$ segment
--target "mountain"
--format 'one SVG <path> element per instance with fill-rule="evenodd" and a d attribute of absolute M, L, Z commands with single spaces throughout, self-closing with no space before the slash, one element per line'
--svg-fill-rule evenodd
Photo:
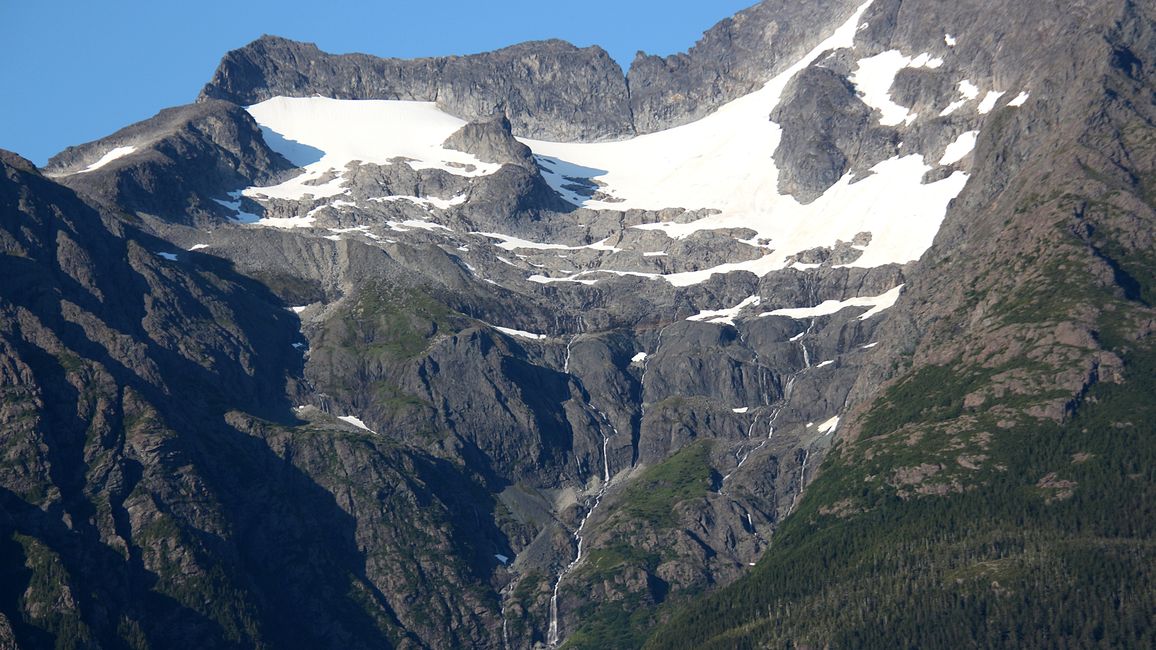
<path fill-rule="evenodd" d="M 55 155 L 43 169 L 4 152 L 0 218 L 0 432 L 0 641 L 14 647 L 711 647 L 1152 645 L 1154 331 L 1153 9 L 1123 0 L 1070 5 L 766 0 L 711 28 L 689 52 L 664 58 L 640 54 L 626 74 L 601 50 L 547 40 L 471 56 L 406 61 L 326 52 L 269 35 L 226 55 L 196 102 Z"/>

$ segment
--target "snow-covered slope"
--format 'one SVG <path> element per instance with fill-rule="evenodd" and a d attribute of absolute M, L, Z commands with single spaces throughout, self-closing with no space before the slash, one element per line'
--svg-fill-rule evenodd
<path fill-rule="evenodd" d="M 401 159 L 415 169 L 440 169 L 456 175 L 475 176 L 493 173 L 499 165 L 485 163 L 470 154 L 443 148 L 442 143 L 466 122 L 442 112 L 431 102 L 397 101 L 362 101 L 340 100 L 319 97 L 303 98 L 277 97 L 247 108 L 249 112 L 261 126 L 269 145 L 296 165 L 303 167 L 305 173 L 277 186 L 246 189 L 245 196 L 287 199 L 299 199 L 310 193 L 316 198 L 336 196 L 344 192 L 341 173 L 350 162 L 385 165 Z"/>
<path fill-rule="evenodd" d="M 697 231 L 742 228 L 756 233 L 744 242 L 764 248 L 766 255 L 703 270 L 662 276 L 677 285 L 695 284 L 718 272 L 747 269 L 760 275 L 792 264 L 792 256 L 804 250 L 852 241 L 861 232 L 872 236 L 853 266 L 868 267 L 917 259 L 929 247 L 950 202 L 963 188 L 968 176 L 959 170 L 937 182 L 925 184 L 921 180 L 934 165 L 916 153 L 878 163 L 866 178 L 846 176 L 815 201 L 805 205 L 778 191 L 778 172 L 772 159 L 781 137 L 781 127 L 767 118 L 793 76 L 830 49 L 851 47 L 867 2 L 828 38 L 758 91 L 730 103 L 698 122 L 623 141 L 602 143 L 566 143 L 523 140 L 537 154 L 544 179 L 563 197 L 581 207 L 610 210 L 683 208 L 715 210 L 710 216 L 687 223 L 663 222 L 635 226 L 682 239 Z M 247 109 L 263 128 L 272 147 L 306 170 L 304 174 L 278 186 L 245 189 L 246 197 L 288 199 L 336 197 L 346 192 L 341 171 L 351 162 L 387 164 L 402 158 L 415 169 L 436 168 L 460 175 L 487 175 L 498 168 L 464 153 L 443 148 L 441 143 L 464 123 L 430 103 L 399 101 L 366 101 L 281 97 L 262 102 Z M 574 193 L 570 178 L 590 179 L 599 186 L 599 193 L 589 197 Z M 955 161 L 967 153 L 958 144 L 946 160 Z M 905 56 L 900 65 L 914 65 Z"/>
<path fill-rule="evenodd" d="M 525 141 L 533 150 L 549 161 L 543 167 L 547 181 L 569 200 L 585 207 L 605 209 L 712 208 L 719 213 L 690 223 L 657 223 L 637 227 L 660 230 L 677 239 L 703 229 L 746 228 L 758 233 L 751 241 L 763 241 L 774 252 L 761 258 L 706 271 L 749 270 L 761 275 L 787 265 L 787 258 L 803 250 L 852 240 L 859 232 L 871 232 L 872 240 L 854 266 L 874 266 L 917 259 L 933 240 L 949 202 L 962 188 L 968 176 L 960 171 L 936 183 L 922 184 L 923 175 L 933 167 L 917 154 L 881 162 L 866 179 L 843 178 L 815 202 L 805 205 L 778 191 L 778 172 L 771 158 L 781 139 L 781 127 L 767 119 L 792 77 L 829 49 L 850 47 L 867 3 L 821 44 L 758 91 L 730 103 L 698 122 L 621 142 L 585 144 Z M 589 200 L 565 189 L 566 177 L 591 177 L 612 200 Z M 676 285 L 702 281 L 703 271 L 670 278 Z"/>

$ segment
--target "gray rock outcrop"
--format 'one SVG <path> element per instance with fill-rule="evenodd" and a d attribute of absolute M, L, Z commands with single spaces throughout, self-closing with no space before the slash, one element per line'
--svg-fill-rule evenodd
<path fill-rule="evenodd" d="M 314 45 L 266 35 L 243 48 L 227 53 L 199 99 L 222 99 L 246 106 L 277 96 L 309 97 L 317 94 L 342 99 L 396 99 L 437 102 L 445 111 L 469 121 L 485 119 L 497 113 L 508 115 L 517 134 L 552 140 L 600 140 L 633 134 L 627 88 L 621 69 L 601 47 L 579 48 L 558 40 L 524 43 L 492 52 L 473 55 L 410 60 L 386 59 L 360 54 L 333 55 L 322 52 Z"/>

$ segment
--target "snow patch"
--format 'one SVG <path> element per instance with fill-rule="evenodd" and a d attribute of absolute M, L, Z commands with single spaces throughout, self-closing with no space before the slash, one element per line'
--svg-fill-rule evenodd
<path fill-rule="evenodd" d="M 840 420 L 839 416 L 835 416 L 819 425 L 817 430 L 821 433 L 828 434 L 834 432 L 838 425 Z"/>
<path fill-rule="evenodd" d="M 861 349 L 865 349 L 863 350 L 870 349 L 875 347 L 879 344 L 878 342 L 874 342 L 861 346 Z"/>
<path fill-rule="evenodd" d="M 255 222 L 258 225 L 275 228 L 283 229 L 306 228 L 311 227 L 315 221 L 315 217 L 306 215 L 307 216 L 281 217 L 275 218 L 271 217 L 261 218 Z"/>
<path fill-rule="evenodd" d="M 214 199 L 212 200 L 233 213 L 232 219 L 240 223 L 253 224 L 261 220 L 260 216 L 252 213 L 246 212 L 241 209 L 242 200 L 241 202 L 242 191 L 228 192 L 229 200 Z"/>
<path fill-rule="evenodd" d="M 890 308 L 896 303 L 902 292 L 904 285 L 900 285 L 881 295 L 874 298 L 875 302 L 872 308 L 858 317 L 860 321 L 866 320 Z"/>
<path fill-rule="evenodd" d="M 954 47 L 957 43 L 957 39 L 953 35 L 949 34 L 945 34 L 944 37 L 945 44 L 949 47 Z"/>
<path fill-rule="evenodd" d="M 167 260 L 172 261 L 178 261 L 178 256 L 176 253 L 164 252 L 158 252 L 156 255 Z"/>
<path fill-rule="evenodd" d="M 387 225 L 392 229 L 399 232 L 405 232 L 409 229 L 417 229 L 430 231 L 439 230 L 443 230 L 453 232 L 451 228 L 437 223 L 419 220 L 407 220 L 399 222 L 393 221 L 386 221 Z"/>
<path fill-rule="evenodd" d="M 596 270 L 583 271 L 570 276 L 555 278 L 548 277 L 540 275 L 533 275 L 527 278 L 528 281 L 543 284 L 548 284 L 554 282 L 575 282 L 588 285 L 594 284 L 599 280 L 583 279 L 579 279 L 583 276 L 602 274 L 619 277 L 640 277 L 650 279 L 668 279 L 674 276 L 666 276 L 654 273 L 650 273 L 627 271 L 623 271 L 604 269 L 594 269 Z M 498 259 L 503 260 L 500 256 Z"/>
<path fill-rule="evenodd" d="M 548 338 L 546 335 L 533 333 L 526 331 L 520 330 L 497 326 L 491 326 L 496 330 L 509 336 L 532 340 L 545 340 Z"/>
<path fill-rule="evenodd" d="M 831 365 L 832 365 L 836 362 L 833 360 L 828 360 L 820 363 L 814 366 L 816 368 L 822 368 Z"/>
<path fill-rule="evenodd" d="M 207 244 L 196 244 L 189 248 L 188 251 L 195 251 L 205 249 L 209 247 Z"/>
<path fill-rule="evenodd" d="M 860 59 L 850 78 L 851 83 L 858 89 L 864 102 L 870 107 L 878 109 L 881 113 L 880 124 L 892 127 L 901 123 L 911 124 L 918 116 L 907 108 L 897 104 L 891 99 L 890 90 L 899 71 L 905 68 L 925 68 L 935 69 L 943 65 L 943 59 L 926 52 L 914 57 L 906 57 L 898 50 L 890 50 L 877 55 Z"/>
<path fill-rule="evenodd" d="M 733 408 L 732 411 L 737 414 L 744 414 L 748 412 L 749 411 L 749 407 L 743 407 L 739 408 Z"/>
<path fill-rule="evenodd" d="M 1003 96 L 1006 92 L 993 90 L 986 93 L 984 98 L 979 105 L 977 109 L 980 114 L 986 114 L 993 110 L 999 98 Z"/>
<path fill-rule="evenodd" d="M 244 196 L 256 199 L 302 200 L 310 197 L 315 200 L 325 199 L 344 194 L 348 191 L 344 186 L 345 179 L 338 168 L 311 169 L 307 168 L 306 172 L 275 186 L 245 188 L 242 192 Z M 322 182 L 326 176 L 333 176 L 329 180 Z"/>
<path fill-rule="evenodd" d="M 645 352 L 639 352 L 631 358 L 631 362 L 635 364 L 641 364 L 645 362 L 649 355 Z"/>
<path fill-rule="evenodd" d="M 464 194 L 460 194 L 449 199 L 445 199 L 437 197 L 422 197 L 403 195 L 370 198 L 370 201 L 385 203 L 385 202 L 408 201 L 428 209 L 433 208 L 444 210 L 464 204 L 468 197 Z"/>
<path fill-rule="evenodd" d="M 962 98 L 949 104 L 944 110 L 939 113 L 941 117 L 949 115 L 978 97 L 979 93 L 979 88 L 970 81 L 965 79 L 959 82 L 958 87 L 959 92 Z"/>
<path fill-rule="evenodd" d="M 762 302 L 759 296 L 755 295 L 747 298 L 734 307 L 717 310 L 707 310 L 701 311 L 697 314 L 688 318 L 689 321 L 698 321 L 716 324 L 725 324 L 734 326 L 734 322 L 744 308 L 758 305 Z"/>
<path fill-rule="evenodd" d="M 520 249 L 545 250 L 576 250 L 587 249 L 612 252 L 618 252 L 622 250 L 606 244 L 607 239 L 591 244 L 574 246 L 558 244 L 535 242 L 504 234 L 487 232 L 471 232 L 473 234 L 499 240 L 498 247 L 508 251 L 512 251 Z"/>
<path fill-rule="evenodd" d="M 897 104 L 890 98 L 890 91 L 897 73 L 912 62 L 912 58 L 904 56 L 899 50 L 890 50 L 874 56 L 860 59 L 849 80 L 858 90 L 864 102 L 870 107 L 879 110 L 881 114 L 880 125 L 893 126 L 903 123 L 910 124 L 918 117 L 906 108 Z"/>
<path fill-rule="evenodd" d="M 363 429 L 372 433 L 377 433 L 370 429 L 361 419 L 351 415 L 349 416 L 339 416 L 337 419 L 341 420 L 356 427 Z"/>
<path fill-rule="evenodd" d="M 953 142 L 947 146 L 943 155 L 939 162 L 940 165 L 951 165 L 961 160 L 974 149 L 978 137 L 979 131 L 974 130 L 963 133 Z"/>
<path fill-rule="evenodd" d="M 1013 107 L 1022 107 L 1029 97 L 1029 93 L 1026 91 L 1022 91 L 1024 92 L 1019 93 L 1016 97 L 1009 101 L 1007 105 Z"/>
<path fill-rule="evenodd" d="M 97 170 L 118 159 L 128 155 L 136 151 L 136 146 L 124 146 L 114 148 L 106 153 L 98 160 L 77 173 L 85 173 Z"/>
<path fill-rule="evenodd" d="M 831 315 L 849 307 L 871 307 L 868 311 L 859 316 L 857 320 L 865 320 L 893 306 L 900 294 L 904 285 L 900 285 L 879 296 L 856 297 L 841 301 L 828 300 L 814 307 L 794 308 L 785 308 L 763 313 L 759 317 L 772 316 L 784 316 L 799 320 Z"/>

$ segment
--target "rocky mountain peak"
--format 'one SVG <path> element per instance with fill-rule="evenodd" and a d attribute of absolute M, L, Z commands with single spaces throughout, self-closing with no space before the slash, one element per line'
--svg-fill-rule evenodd
<path fill-rule="evenodd" d="M 332 53 L 269 35 L 227 55 L 198 100 L 54 157 L 42 176 L 15 155 L 0 154 L 0 425 L 0 568 L 0 639 L 93 646 L 606 648 L 756 645 L 934 647 L 950 634 L 971 644 L 1145 645 L 1152 633 L 1125 613 L 1152 611 L 1150 518 L 1136 517 L 1152 500 L 1153 259 L 1153 11 L 1137 3 L 1023 4 L 766 0 L 713 27 L 686 54 L 637 57 L 627 76 L 602 50 L 543 40 L 482 54 L 410 60 Z M 880 611 L 945 622 L 943 626 L 897 625 Z"/>

